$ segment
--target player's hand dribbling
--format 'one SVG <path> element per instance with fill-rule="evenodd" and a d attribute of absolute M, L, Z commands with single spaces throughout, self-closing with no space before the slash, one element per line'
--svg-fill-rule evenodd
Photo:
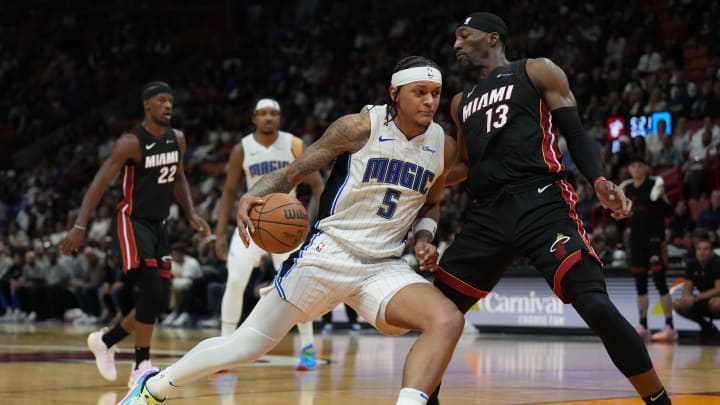
<path fill-rule="evenodd" d="M 421 271 L 430 271 L 432 272 L 436 270 L 439 256 L 437 251 L 437 247 L 433 244 L 428 242 L 421 242 L 419 241 L 415 243 L 414 252 L 419 264 Z"/>
<path fill-rule="evenodd" d="M 251 209 L 256 205 L 261 205 L 265 203 L 261 198 L 253 195 L 245 194 L 238 200 L 238 205 L 236 217 L 236 222 L 238 230 L 238 233 L 245 247 L 249 247 L 250 237 L 250 233 L 254 231 L 254 228 L 248 215 Z"/>
<path fill-rule="evenodd" d="M 78 250 L 83 241 L 85 237 L 85 230 L 82 230 L 76 227 L 72 227 L 64 238 L 59 245 L 60 250 L 63 255 L 70 255 Z"/>
<path fill-rule="evenodd" d="M 616 219 L 620 219 L 628 217 L 630 215 L 632 207 L 632 201 L 626 197 L 622 189 L 612 182 L 608 180 L 603 180 L 598 183 L 595 192 L 600 202 L 607 208 L 612 211 L 611 216 Z"/>

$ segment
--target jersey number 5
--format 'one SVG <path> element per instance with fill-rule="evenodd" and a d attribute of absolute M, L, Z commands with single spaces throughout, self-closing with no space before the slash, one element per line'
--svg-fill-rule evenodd
<path fill-rule="evenodd" d="M 490 133 L 493 128 L 497 129 L 502 127 L 506 124 L 508 120 L 507 116 L 509 108 L 508 104 L 502 104 L 493 109 L 488 109 L 486 112 L 486 133 Z"/>
<path fill-rule="evenodd" d="M 160 171 L 160 175 L 158 178 L 158 184 L 170 183 L 174 182 L 174 178 L 177 168 L 176 164 L 172 166 L 165 166 L 161 167 Z"/>
<path fill-rule="evenodd" d="M 386 219 L 390 219 L 393 215 L 397 207 L 396 201 L 400 198 L 401 192 L 397 190 L 392 189 L 388 189 L 385 194 L 383 199 L 382 206 L 378 210 L 376 214 Z"/>

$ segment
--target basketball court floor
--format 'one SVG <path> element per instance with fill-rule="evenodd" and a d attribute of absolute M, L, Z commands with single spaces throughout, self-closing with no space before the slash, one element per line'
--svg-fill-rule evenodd
<path fill-rule="evenodd" d="M 441 400 L 443 405 L 464 404 L 585 404 L 609 405 L 642 404 L 629 384 L 611 363 L 599 341 L 593 337 L 506 335 L 494 333 L 463 337 L 445 376 Z M 291 334 L 269 355 L 250 365 L 213 380 L 205 379 L 179 390 L 169 404 L 270 405 L 351 405 L 394 404 L 400 384 L 403 361 L 416 336 L 385 337 L 368 330 L 355 337 L 341 330 L 329 335 L 316 334 L 316 344 L 321 362 L 316 371 L 298 372 L 294 370 L 298 343 L 296 335 Z M 124 395 L 132 357 L 132 339 L 126 339 L 118 356 L 118 380 L 110 383 L 100 377 L 84 342 L 91 328 L 60 325 L 0 324 L 0 405 L 29 404 L 114 404 Z M 691 404 L 720 405 L 720 346 L 688 344 L 647 344 L 651 356 L 676 405 Z M 151 355 L 156 366 L 165 367 L 200 340 L 214 335 L 214 331 L 185 329 L 157 329 Z"/>

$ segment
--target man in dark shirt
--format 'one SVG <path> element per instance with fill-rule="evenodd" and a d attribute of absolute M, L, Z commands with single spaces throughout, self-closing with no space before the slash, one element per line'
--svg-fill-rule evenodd
<path fill-rule="evenodd" d="M 704 230 L 699 231 L 695 233 L 704 232 L 703 236 L 697 236 L 695 244 L 695 259 L 690 261 L 687 266 L 684 287 L 682 296 L 673 302 L 675 311 L 682 316 L 698 323 L 701 329 L 701 340 L 705 340 L 718 333 L 718 329 L 712 324 L 712 319 L 720 318 L 720 258 L 714 253 L 708 233 Z"/>

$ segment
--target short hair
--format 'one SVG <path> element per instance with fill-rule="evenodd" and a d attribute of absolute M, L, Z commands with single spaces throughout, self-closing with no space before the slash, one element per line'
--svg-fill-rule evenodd
<path fill-rule="evenodd" d="M 437 63 L 430 59 L 425 57 L 413 55 L 414 56 L 408 56 L 400 60 L 395 66 L 393 73 L 406 69 L 414 67 L 422 67 L 429 66 L 441 70 L 440 66 Z M 386 126 L 397 116 L 397 100 L 399 96 L 399 90 L 404 86 L 399 86 L 395 94 L 394 99 L 389 93 L 387 97 L 387 108 L 385 124 Z"/>

